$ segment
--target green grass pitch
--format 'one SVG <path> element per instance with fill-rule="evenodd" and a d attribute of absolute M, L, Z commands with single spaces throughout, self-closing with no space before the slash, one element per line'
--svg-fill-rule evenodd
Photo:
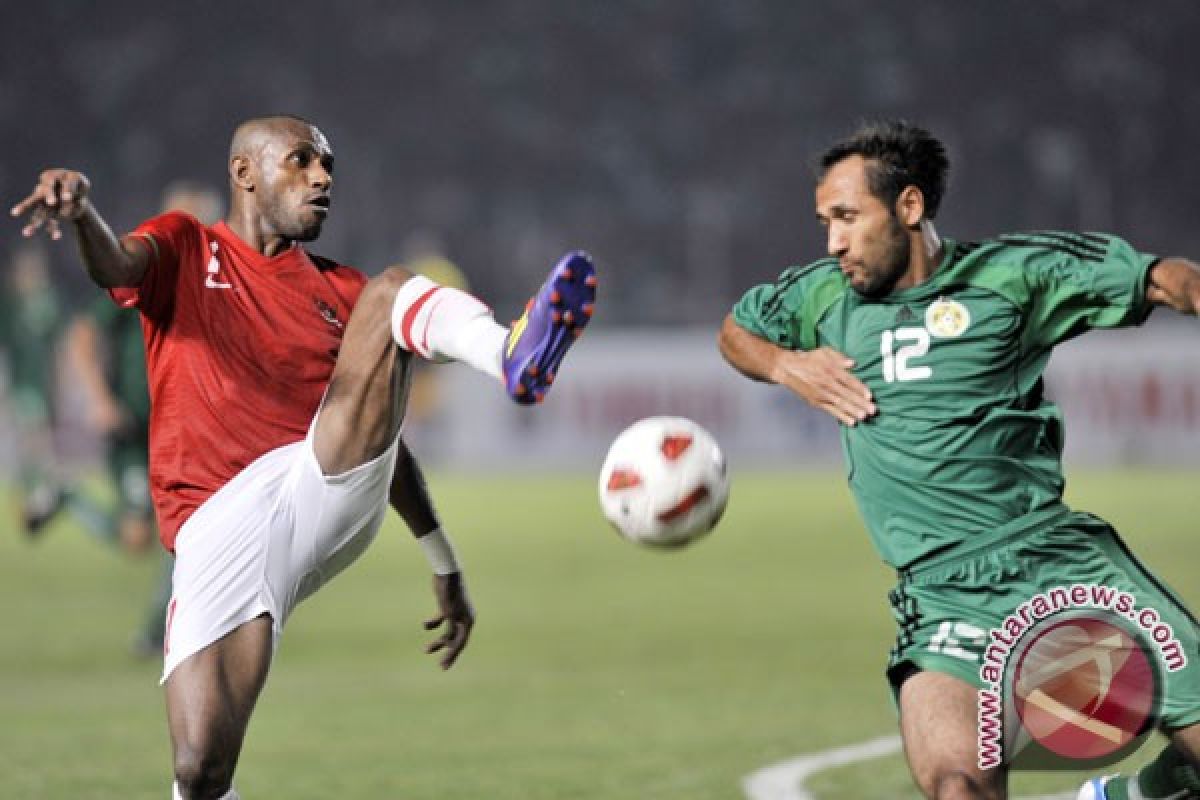
<path fill-rule="evenodd" d="M 740 777 L 774 761 L 893 733 L 896 726 L 882 670 L 893 632 L 885 595 L 893 580 L 871 551 L 841 476 L 826 472 L 736 473 L 727 517 L 711 538 L 681 552 L 657 554 L 619 541 L 599 516 L 592 477 L 432 477 L 431 485 L 466 566 L 479 618 L 473 641 L 457 667 L 443 674 L 422 650 L 429 638 L 419 625 L 432 609 L 427 568 L 409 535 L 393 517 L 363 560 L 301 607 L 291 621 L 249 732 L 236 783 L 244 797 L 536 800 L 642 798 L 690 800 L 741 798 Z M 0 540 L 0 766 L 4 797 L 110 799 L 169 798 L 170 763 L 157 663 L 133 661 L 126 650 L 153 577 L 151 561 L 133 562 L 102 550 L 63 520 L 36 543 L 25 542 L 9 525 Z M 1198 472 L 1073 473 L 1070 500 L 1115 522 L 1137 553 L 1193 605 L 1200 607 L 1195 575 L 1200 559 Z M 809 784 L 820 798 L 915 798 L 899 755 L 817 774 Z M 1075 776 L 1019 775 L 1014 787 L 1025 794 L 1067 788 Z"/>

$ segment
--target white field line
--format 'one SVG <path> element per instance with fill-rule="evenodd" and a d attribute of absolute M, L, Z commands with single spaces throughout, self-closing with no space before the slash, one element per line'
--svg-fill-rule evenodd
<path fill-rule="evenodd" d="M 748 800 L 817 800 L 803 785 L 811 775 L 832 768 L 856 762 L 883 757 L 899 752 L 901 748 L 900 736 L 892 735 L 871 740 L 862 743 L 804 755 L 765 767 L 745 777 L 741 784 Z"/>
<path fill-rule="evenodd" d="M 901 751 L 901 738 L 893 735 L 878 738 L 861 743 L 803 755 L 765 767 L 746 776 L 741 783 L 747 800 L 818 800 L 807 788 L 805 784 L 811 776 L 825 770 L 857 762 L 889 756 Z M 1077 793 L 1073 790 L 1068 792 L 1034 797 L 1018 798 L 1014 800 L 1074 800 Z"/>

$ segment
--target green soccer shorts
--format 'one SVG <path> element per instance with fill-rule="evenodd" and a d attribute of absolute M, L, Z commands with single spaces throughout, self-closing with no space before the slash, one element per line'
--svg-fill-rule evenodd
<path fill-rule="evenodd" d="M 901 682 L 915 671 L 929 670 L 952 675 L 980 689 L 986 686 L 980 671 L 993 628 L 1002 630 L 1012 615 L 1028 614 L 1035 597 L 1070 597 L 1069 592 L 1050 592 L 1054 589 L 1079 585 L 1101 587 L 1100 592 L 1068 610 L 1087 613 L 1125 592 L 1136 604 L 1127 614 L 1124 607 L 1109 606 L 1142 633 L 1148 650 L 1157 656 L 1162 685 L 1161 724 L 1167 729 L 1177 729 L 1200 722 L 1200 626 L 1176 595 L 1134 557 L 1114 530 L 1101 519 L 1085 513 L 1067 513 L 1051 525 L 943 557 L 903 572 L 889 598 L 898 627 L 897 639 L 889 659 L 887 676 L 897 700 Z M 1173 638 L 1155 645 L 1169 631 Z"/>

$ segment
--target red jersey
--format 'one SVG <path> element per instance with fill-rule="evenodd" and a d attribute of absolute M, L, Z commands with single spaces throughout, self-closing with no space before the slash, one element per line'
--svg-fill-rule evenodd
<path fill-rule="evenodd" d="M 223 221 L 207 228 L 185 212 L 170 212 L 146 221 L 134 231 L 152 252 L 151 265 L 139 287 L 111 291 L 119 305 L 138 308 L 142 316 L 151 407 L 149 435 L 149 478 L 163 544 L 172 552 L 177 531 L 196 508 L 254 460 L 275 448 L 304 439 L 333 371 L 348 317 L 367 279 L 355 269 L 313 256 L 297 245 L 269 258 L 245 244 Z"/>

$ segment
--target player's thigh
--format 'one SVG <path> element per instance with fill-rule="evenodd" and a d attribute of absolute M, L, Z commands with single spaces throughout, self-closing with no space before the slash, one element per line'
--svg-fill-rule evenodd
<path fill-rule="evenodd" d="M 273 651 L 273 634 L 271 617 L 264 615 L 246 622 L 182 661 L 170 674 L 165 683 L 168 724 L 177 758 L 184 750 L 193 758 L 236 758 L 251 712 L 265 682 Z"/>
<path fill-rule="evenodd" d="M 275 586 L 286 586 L 285 613 L 356 560 L 374 540 L 386 514 L 389 490 L 398 452 L 398 437 L 393 437 L 391 445 L 372 459 L 339 474 L 326 474 L 319 465 L 311 435 L 303 445 L 293 478 L 289 481 L 287 502 L 292 523 L 292 535 L 284 545 L 275 549 L 269 557 L 268 570 L 269 582 Z"/>
<path fill-rule="evenodd" d="M 1170 735 L 1170 739 L 1176 748 L 1192 761 L 1193 766 L 1200 767 L 1200 724 L 1194 724 L 1187 727 L 1172 731 Z"/>
<path fill-rule="evenodd" d="M 325 474 L 336 475 L 370 461 L 385 451 L 399 431 L 411 378 L 411 356 L 397 345 L 392 334 L 391 316 L 396 292 L 411 275 L 403 270 L 389 269 L 369 282 L 363 291 L 347 324 L 338 358 L 318 418 L 313 440 L 318 462 Z"/>
<path fill-rule="evenodd" d="M 1191 656 L 1200 651 L 1200 624 L 1178 596 L 1131 552 L 1117 533 L 1100 521 L 1095 521 L 1103 530 L 1083 532 L 1090 534 L 1085 541 L 1094 551 L 1089 562 L 1095 565 L 1089 581 L 1133 596 L 1136 608 L 1126 616 L 1132 620 L 1147 647 L 1156 651 L 1154 660 L 1160 667 L 1163 686 L 1159 716 L 1165 728 L 1174 731 L 1200 727 L 1200 659 Z M 1190 734 L 1189 740 L 1200 745 L 1200 735 Z"/>
<path fill-rule="evenodd" d="M 900 723 L 906 756 L 915 781 L 927 797 L 967 797 L 1000 798 L 1004 796 L 1005 774 L 1002 768 L 981 769 L 978 762 L 978 713 L 977 688 L 955 676 L 933 671 L 919 671 L 909 675 L 900 688 Z"/>

